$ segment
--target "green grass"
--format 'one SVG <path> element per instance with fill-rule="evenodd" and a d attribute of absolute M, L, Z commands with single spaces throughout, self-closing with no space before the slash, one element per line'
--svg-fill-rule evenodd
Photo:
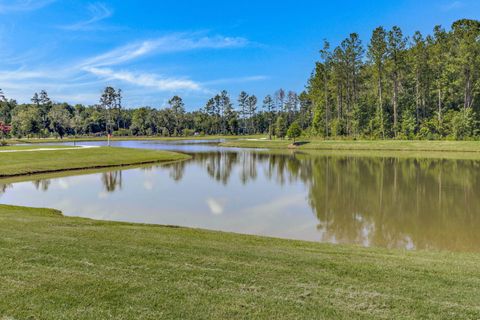
<path fill-rule="evenodd" d="M 411 141 L 401 140 L 326 140 L 318 138 L 301 139 L 297 142 L 301 144 L 295 148 L 302 150 L 345 150 L 368 151 L 407 151 L 422 152 L 426 151 L 441 152 L 476 152 L 480 153 L 480 141 L 437 141 L 415 140 Z M 291 148 L 292 140 L 285 139 L 267 140 L 259 140 L 267 137 L 263 135 L 231 136 L 213 135 L 211 136 L 181 137 L 131 136 L 125 137 L 113 137 L 111 141 L 124 141 L 147 140 L 158 141 L 193 140 L 205 140 L 224 139 L 228 140 L 220 145 L 228 147 L 253 148 L 282 149 Z M 41 139 L 11 139 L 8 143 L 27 143 L 31 144 L 44 143 L 73 142 L 74 140 L 78 142 L 99 141 L 106 141 L 106 137 L 81 137 L 74 139 L 70 138 L 58 139 L 49 138 Z"/>
<path fill-rule="evenodd" d="M 410 252 L 302 242 L 191 229 L 96 221 L 78 218 L 68 218 L 53 210 L 0 206 L 0 319 L 204 319 L 262 318 L 269 319 L 478 319 L 480 315 L 480 255 L 458 253 Z"/>
<path fill-rule="evenodd" d="M 433 151 L 400 151 L 378 150 L 326 150 L 318 149 L 320 150 L 310 149 L 288 149 L 276 148 L 266 149 L 258 149 L 254 152 L 269 155 L 275 154 L 278 155 L 290 155 L 294 153 L 298 156 L 305 155 L 317 157 L 319 156 L 340 157 L 356 157 L 363 158 L 367 157 L 372 158 L 395 158 L 399 159 L 408 158 L 423 159 L 468 160 L 480 160 L 480 153 L 474 152 L 457 152 L 453 151 L 449 152 Z"/>
<path fill-rule="evenodd" d="M 296 149 L 303 150 L 341 150 L 364 151 L 402 151 L 425 152 L 471 152 L 480 153 L 480 141 L 417 141 L 395 140 L 332 140 L 310 139 L 300 139 L 297 143 Z M 282 149 L 292 148 L 292 140 L 244 140 L 227 141 L 220 145 L 230 147 L 255 148 Z"/>
<path fill-rule="evenodd" d="M 138 149 L 118 148 L 100 147 L 102 148 L 44 151 L 32 152 L 0 153 L 0 177 L 4 177 L 69 170 L 100 168 L 129 165 L 137 165 L 149 163 L 169 161 L 183 160 L 188 158 L 188 156 L 174 152 Z"/>
<path fill-rule="evenodd" d="M 74 147 L 72 146 L 66 146 L 58 145 L 60 146 L 45 145 L 41 146 L 35 145 L 20 145 L 16 146 L 4 146 L 0 147 L 0 151 L 20 150 L 26 150 L 43 149 L 47 149 L 45 148 L 52 149 L 72 148 Z"/>

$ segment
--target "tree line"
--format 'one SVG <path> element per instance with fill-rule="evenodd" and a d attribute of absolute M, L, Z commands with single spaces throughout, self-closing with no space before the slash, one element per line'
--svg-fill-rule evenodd
<path fill-rule="evenodd" d="M 281 89 L 260 99 L 256 96 L 243 91 L 233 99 L 225 89 L 209 99 L 203 107 L 187 112 L 182 97 L 174 96 L 168 102 L 168 106 L 159 109 L 150 107 L 124 108 L 122 104 L 122 90 L 111 87 L 105 88 L 97 104 L 89 106 L 53 102 L 45 90 L 34 94 L 29 104 L 20 104 L 9 98 L 0 90 L 0 123 L 2 135 L 40 137 L 74 135 L 140 135 L 187 136 L 196 134 L 221 135 L 268 134 L 270 138 L 296 137 L 302 134 L 309 136 L 381 139 L 474 139 L 479 137 L 480 47 L 480 21 L 463 19 L 453 23 L 449 31 L 436 25 L 432 34 L 424 36 L 418 31 L 411 37 L 405 36 L 400 28 L 395 26 L 388 30 L 381 26 L 373 30 L 368 44 L 364 46 L 358 34 L 353 32 L 335 48 L 325 40 L 314 69 L 303 92 L 298 93 Z"/>
<path fill-rule="evenodd" d="M 282 138 L 287 134 L 288 126 L 303 114 L 307 125 L 307 109 L 300 107 L 306 104 L 306 100 L 292 91 L 286 93 L 282 88 L 273 95 L 267 95 L 261 105 L 256 96 L 244 92 L 240 93 L 235 103 L 225 90 L 208 100 L 204 107 L 188 113 L 181 97 L 173 96 L 166 107 L 157 109 L 152 107 L 124 108 L 122 104 L 122 90 L 111 87 L 106 87 L 100 97 L 98 104 L 87 106 L 80 104 L 54 103 L 45 90 L 34 94 L 29 104 L 19 104 L 14 100 L 5 98 L 2 91 L 0 102 L 0 124 L 11 124 L 11 132 L 2 131 L 4 136 L 9 135 L 15 137 L 44 137 L 57 136 L 62 138 L 67 135 L 73 136 L 86 135 L 104 135 L 108 134 L 122 136 L 134 135 L 139 136 L 149 135 L 170 136 L 190 136 L 195 134 L 218 135 L 236 135 L 270 133 Z"/>
<path fill-rule="evenodd" d="M 358 34 L 353 33 L 338 46 L 332 49 L 329 43 L 325 41 L 314 72 L 309 80 L 307 88 L 309 98 L 314 106 L 314 119 L 312 125 L 314 133 L 324 136 L 365 136 L 375 138 L 434 139 L 449 138 L 460 139 L 477 137 L 479 132 L 478 118 L 480 81 L 480 21 L 463 19 L 453 23 L 451 30 L 447 31 L 439 25 L 435 27 L 432 35 L 423 36 L 418 30 L 411 38 L 405 37 L 400 27 L 394 26 L 390 31 L 380 26 L 373 31 L 367 47 L 363 46 Z"/>

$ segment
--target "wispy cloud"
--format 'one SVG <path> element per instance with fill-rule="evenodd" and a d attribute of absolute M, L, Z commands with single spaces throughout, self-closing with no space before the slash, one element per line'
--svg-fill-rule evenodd
<path fill-rule="evenodd" d="M 179 79 L 159 77 L 158 75 L 143 73 L 134 73 L 126 71 L 116 71 L 106 68 L 91 67 L 83 69 L 97 76 L 99 76 L 108 80 L 119 80 L 140 86 L 151 87 L 161 91 L 193 90 L 200 90 L 201 86 L 196 82 L 186 79 Z"/>
<path fill-rule="evenodd" d="M 452 2 L 446 3 L 442 5 L 441 6 L 441 10 L 444 11 L 450 11 L 462 8 L 465 6 L 465 3 L 461 1 L 454 1 Z"/>
<path fill-rule="evenodd" d="M 86 20 L 77 22 L 71 25 L 61 26 L 62 29 L 74 31 L 84 31 L 93 30 L 97 28 L 96 24 L 99 22 L 112 16 L 113 12 L 112 10 L 108 8 L 105 4 L 101 3 L 92 3 L 87 6 L 87 10 L 89 14 L 89 18 Z"/>
<path fill-rule="evenodd" d="M 48 77 L 48 73 L 44 72 L 34 71 L 27 71 L 19 69 L 18 70 L 4 71 L 0 71 L 0 77 L 3 81 L 16 80 L 14 79 L 20 80 L 31 79 L 43 77 Z"/>
<path fill-rule="evenodd" d="M 238 48 L 250 45 L 249 41 L 243 38 L 227 37 L 218 35 L 212 36 L 196 33 L 175 33 L 161 37 L 143 41 L 129 43 L 97 55 L 74 61 L 65 61 L 61 64 L 43 64 L 38 68 L 29 68 L 30 64 L 37 65 L 37 58 L 26 55 L 20 62 L 6 59 L 0 60 L 0 84 L 0 88 L 4 89 L 9 97 L 14 97 L 23 101 L 28 101 L 35 90 L 46 89 L 54 99 L 67 100 L 73 103 L 96 103 L 101 86 L 110 85 L 121 86 L 124 90 L 129 92 L 129 98 L 127 102 L 132 104 L 146 103 L 158 100 L 159 92 L 175 93 L 180 91 L 186 96 L 190 95 L 202 98 L 210 92 L 207 86 L 219 84 L 266 80 L 266 76 L 258 75 L 243 77 L 221 79 L 203 82 L 195 81 L 188 75 L 166 75 L 140 69 L 139 65 L 135 64 L 135 60 L 176 52 L 207 49 L 215 50 L 229 48 Z M 16 67 L 7 68 L 8 65 Z"/>
<path fill-rule="evenodd" d="M 117 80 L 140 86 L 155 88 L 162 91 L 192 90 L 196 91 L 204 89 L 200 83 L 187 79 L 181 79 L 166 77 L 149 73 L 139 73 L 122 70 L 118 71 L 114 70 L 110 67 L 127 63 L 144 56 L 202 49 L 218 49 L 240 47 L 248 45 L 248 41 L 243 38 L 237 38 L 218 36 L 199 36 L 195 34 L 178 33 L 140 42 L 131 43 L 91 58 L 82 61 L 79 66 L 81 69 L 99 77 L 110 80 Z"/>
<path fill-rule="evenodd" d="M 251 76 L 232 78 L 228 78 L 218 79 L 210 81 L 204 82 L 203 85 L 215 85 L 226 84 L 239 83 L 243 83 L 259 81 L 264 81 L 269 79 L 269 77 L 264 75 L 253 75 L 255 76 Z"/>
<path fill-rule="evenodd" d="M 57 0 L 0 0 L 0 14 L 2 14 L 14 12 L 29 11 L 37 10 L 49 5 Z"/>
<path fill-rule="evenodd" d="M 201 49 L 217 49 L 245 47 L 249 41 L 243 38 L 216 36 L 211 37 L 207 36 L 199 37 L 194 34 L 177 33 L 150 40 L 128 44 L 124 46 L 86 60 L 82 64 L 85 66 L 96 66 L 96 67 L 117 65 L 123 63 L 151 54 L 161 54 L 185 51 Z"/>

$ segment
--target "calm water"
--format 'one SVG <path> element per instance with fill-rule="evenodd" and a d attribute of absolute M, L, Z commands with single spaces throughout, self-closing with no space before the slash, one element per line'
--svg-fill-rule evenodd
<path fill-rule="evenodd" d="M 330 156 L 299 153 L 269 154 L 260 151 L 223 149 L 210 142 L 194 143 L 187 141 L 180 144 L 160 142 L 137 142 L 116 142 L 120 146 L 175 150 L 192 154 L 192 160 L 179 163 L 8 184 L 0 182 L 0 202 L 6 204 L 56 208 L 68 215 L 108 220 L 177 225 L 252 234 L 335 243 L 347 243 L 394 248 L 421 249 L 439 249 L 459 251 L 480 251 L 480 161 L 379 158 Z"/>

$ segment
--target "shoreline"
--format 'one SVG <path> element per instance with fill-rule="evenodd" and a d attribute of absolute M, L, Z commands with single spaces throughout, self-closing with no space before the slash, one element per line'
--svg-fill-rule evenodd
<path fill-rule="evenodd" d="M 0 158 L 0 179 L 12 178 L 40 174 L 48 174 L 84 170 L 101 169 L 118 167 L 139 166 L 158 163 L 165 163 L 190 159 L 188 155 L 169 151 L 151 150 L 113 147 L 96 147 L 94 148 L 62 149 L 44 150 L 37 152 L 14 152 L 10 151 L 3 154 Z"/>
<path fill-rule="evenodd" d="M 0 286 L 0 314 L 11 317 L 66 318 L 107 318 L 144 319 L 169 315 L 173 318 L 298 318 L 415 318 L 434 317 L 438 319 L 457 318 L 477 318 L 480 314 L 478 276 L 479 254 L 373 248 L 350 245 L 337 245 L 257 236 L 182 227 L 111 222 L 64 216 L 57 210 L 30 208 L 0 205 L 0 228 L 3 235 L 0 274 L 4 282 Z"/>

